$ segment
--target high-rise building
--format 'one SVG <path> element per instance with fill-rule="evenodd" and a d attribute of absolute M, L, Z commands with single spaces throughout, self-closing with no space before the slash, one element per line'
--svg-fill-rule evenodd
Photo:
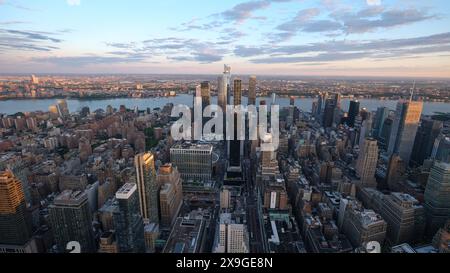
<path fill-rule="evenodd" d="M 248 105 L 256 105 L 256 86 L 257 80 L 256 76 L 251 76 L 249 79 L 248 99 Z"/>
<path fill-rule="evenodd" d="M 347 125 L 351 127 L 354 127 L 356 118 L 359 115 L 360 103 L 359 101 L 350 101 L 349 111 L 348 112 Z"/>
<path fill-rule="evenodd" d="M 230 213 L 221 213 L 220 216 L 219 228 L 216 236 L 219 238 L 216 238 L 217 245 L 215 246 L 214 253 L 249 253 L 249 238 L 246 224 L 237 223 L 232 214 Z"/>
<path fill-rule="evenodd" d="M 378 149 L 377 140 L 370 138 L 365 138 L 364 145 L 361 149 L 356 165 L 356 171 L 360 179 L 362 187 L 376 187 L 375 174 L 377 165 L 378 157 Z"/>
<path fill-rule="evenodd" d="M 436 162 L 431 170 L 425 192 L 425 201 L 424 206 L 426 211 L 427 223 L 427 234 L 429 237 L 435 235 L 438 229 L 443 227 L 448 219 L 450 219 L 450 163 Z"/>
<path fill-rule="evenodd" d="M 30 239 L 32 234 L 31 225 L 31 220 L 27 212 L 25 198 L 22 187 L 21 182 L 15 177 L 11 171 L 0 172 L 0 245 L 10 245 L 21 246 L 26 244 Z"/>
<path fill-rule="evenodd" d="M 170 159 L 172 164 L 177 168 L 180 173 L 183 180 L 183 183 L 189 180 L 202 181 L 204 182 L 212 180 L 213 154 L 213 146 L 208 144 L 193 144 L 185 143 L 174 146 L 170 149 Z"/>
<path fill-rule="evenodd" d="M 201 83 L 201 89 L 202 107 L 203 111 L 204 109 L 205 108 L 211 104 L 211 93 L 210 95 L 211 89 L 210 82 L 206 81 Z"/>
<path fill-rule="evenodd" d="M 102 234 L 100 238 L 99 247 L 99 253 L 105 253 L 112 254 L 119 253 L 119 250 L 117 242 L 115 237 L 115 233 L 110 231 L 107 231 Z"/>
<path fill-rule="evenodd" d="M 39 80 L 38 77 L 34 76 L 36 75 L 31 75 L 31 84 L 39 84 Z"/>
<path fill-rule="evenodd" d="M 120 253 L 142 253 L 145 251 L 144 230 L 144 225 L 140 211 L 139 200 L 138 196 L 137 185 L 132 183 L 127 183 L 118 190 L 115 197 L 118 203 L 118 208 L 114 213 L 113 217 L 118 247 Z"/>
<path fill-rule="evenodd" d="M 336 103 L 335 99 L 330 98 L 326 100 L 324 113 L 323 114 L 323 126 L 326 128 L 332 127 L 333 125 L 334 118 L 336 105 L 335 103 Z"/>
<path fill-rule="evenodd" d="M 159 188 L 156 182 L 156 174 L 154 156 L 153 154 L 148 152 L 149 153 L 142 153 L 135 156 L 136 179 L 140 206 L 141 214 L 145 222 L 159 223 L 159 217 L 158 208 L 159 204 L 158 199 L 158 194 Z"/>
<path fill-rule="evenodd" d="M 423 107 L 423 102 L 415 101 L 400 101 L 397 105 L 396 111 L 390 137 L 388 151 L 390 154 L 397 153 L 408 165 L 410 160 L 415 138 L 419 124 L 420 119 Z"/>
<path fill-rule="evenodd" d="M 157 182 L 161 187 L 159 196 L 160 204 L 160 209 L 161 221 L 160 223 L 162 227 L 171 227 L 176 219 L 181 208 L 183 202 L 182 183 L 181 177 L 176 167 L 173 167 L 172 164 L 165 164 L 158 169 L 157 178 Z"/>
<path fill-rule="evenodd" d="M 62 99 L 57 101 L 57 106 L 60 116 L 65 117 L 69 116 L 70 114 L 67 102 L 65 99 Z"/>
<path fill-rule="evenodd" d="M 225 74 L 218 77 L 218 106 L 221 107 L 221 108 L 224 114 L 226 111 L 226 107 L 228 103 L 227 99 L 228 83 L 226 75 Z"/>
<path fill-rule="evenodd" d="M 429 158 L 431 156 L 436 139 L 439 135 L 444 124 L 440 121 L 433 120 L 430 118 L 423 118 L 417 132 L 415 139 L 411 160 L 414 164 L 418 165 L 422 165 L 425 159 Z"/>
<path fill-rule="evenodd" d="M 241 165 L 242 147 L 241 143 L 242 144 L 240 140 L 238 140 L 238 130 L 237 121 L 238 115 L 236 112 L 234 115 L 234 129 L 233 136 L 234 134 L 233 140 L 230 141 L 230 145 L 229 160 L 230 166 L 235 167 L 240 167 Z M 234 106 L 240 106 L 242 102 L 242 83 L 240 79 L 235 79 L 234 82 L 233 96 L 234 102 Z"/>
<path fill-rule="evenodd" d="M 88 202 L 88 198 L 86 192 L 67 190 L 56 197 L 53 203 L 49 207 L 50 221 L 54 236 L 57 248 L 59 252 L 65 252 L 67 244 L 70 242 L 75 241 L 80 244 L 82 253 L 90 253 L 95 252 L 96 249 L 92 225 L 92 218 Z"/>
<path fill-rule="evenodd" d="M 225 64 L 224 67 L 224 73 L 223 71 L 224 80 L 226 81 L 227 87 L 226 93 L 227 97 L 227 103 L 230 104 L 231 102 L 231 87 L 232 89 L 231 82 L 231 66 Z"/>
<path fill-rule="evenodd" d="M 435 141 L 431 157 L 432 159 L 437 160 L 444 162 L 450 163 L 450 136 L 447 136 L 443 134 L 440 134 Z"/>
<path fill-rule="evenodd" d="M 384 123 L 387 118 L 388 118 L 389 114 L 389 109 L 386 107 L 379 107 L 375 115 L 373 129 L 373 134 L 372 134 L 374 138 L 379 139 L 381 135 L 383 128 Z"/>
<path fill-rule="evenodd" d="M 366 243 L 374 241 L 383 244 L 385 240 L 386 232 L 387 228 L 387 224 L 379 214 L 372 210 L 363 209 L 362 207 L 351 207 L 346 210 L 345 214 L 345 218 L 344 222 L 343 227 L 344 232 L 354 247 L 359 247 Z"/>
<path fill-rule="evenodd" d="M 400 187 L 400 184 L 403 180 L 404 176 L 406 172 L 406 166 L 405 162 L 397 155 L 395 154 L 389 157 L 389 159 L 385 181 L 391 191 L 399 191 Z"/>
<path fill-rule="evenodd" d="M 415 198 L 408 194 L 400 193 L 392 193 L 383 197 L 380 214 L 387 223 L 387 228 L 386 237 L 390 245 L 397 245 L 403 243 L 411 242 L 414 240 L 421 240 L 415 236 L 420 237 L 419 232 L 415 232 L 419 229 L 423 231 L 422 226 L 423 228 L 424 209 Z"/>

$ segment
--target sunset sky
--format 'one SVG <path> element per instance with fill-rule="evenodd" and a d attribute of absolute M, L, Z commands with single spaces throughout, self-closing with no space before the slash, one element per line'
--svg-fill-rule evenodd
<path fill-rule="evenodd" d="M 450 2 L 446 0 L 417 1 L 413 0 L 260 0 L 243 1 L 229 0 L 224 1 L 208 0 L 167 0 L 161 1 L 135 0 L 0 0 L 0 73 L 166 73 L 189 74 L 219 74 L 225 62 L 233 66 L 233 73 L 277 75 L 362 76 L 450 77 Z"/>

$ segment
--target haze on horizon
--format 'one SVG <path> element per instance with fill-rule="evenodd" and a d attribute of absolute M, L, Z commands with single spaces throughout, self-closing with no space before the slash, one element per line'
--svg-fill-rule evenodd
<path fill-rule="evenodd" d="M 223 63 L 231 64 L 235 74 L 318 76 L 354 76 L 450 78 L 450 2 L 443 0 L 420 1 L 414 0 L 285 0 L 210 1 L 202 0 L 183 1 L 169 0 L 161 2 L 138 0 L 129 1 L 87 0 L 0 0 L 0 73 L 88 73 L 189 74 L 220 74 Z"/>

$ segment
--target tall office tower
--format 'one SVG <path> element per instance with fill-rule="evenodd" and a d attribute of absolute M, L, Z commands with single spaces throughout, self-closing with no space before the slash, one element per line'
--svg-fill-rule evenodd
<path fill-rule="evenodd" d="M 234 135 L 233 140 L 230 141 L 230 151 L 229 156 L 230 166 L 235 167 L 240 167 L 241 165 L 241 142 L 238 138 L 238 127 L 237 120 L 238 116 L 235 112 L 234 117 Z M 242 99 L 242 83 L 240 79 L 235 79 L 234 82 L 233 96 L 234 102 L 234 106 L 238 106 L 241 105 Z"/>
<path fill-rule="evenodd" d="M 38 77 L 34 76 L 36 75 L 31 75 L 31 84 L 39 84 L 39 80 Z"/>
<path fill-rule="evenodd" d="M 432 159 L 437 160 L 444 162 L 450 163 L 450 136 L 447 136 L 443 134 L 440 134 L 435 141 L 431 157 Z"/>
<path fill-rule="evenodd" d="M 326 100 L 325 109 L 323 115 L 323 126 L 326 128 L 332 127 L 333 125 L 335 110 L 336 105 L 334 104 L 336 103 L 335 100 L 330 98 Z"/>
<path fill-rule="evenodd" d="M 417 165 L 422 165 L 425 159 L 429 158 L 431 156 L 435 142 L 441 131 L 443 127 L 443 123 L 440 121 L 433 120 L 429 117 L 422 119 L 416 135 L 412 154 L 411 159 L 412 162 Z"/>
<path fill-rule="evenodd" d="M 422 239 L 415 236 L 421 237 L 420 232 L 416 232 L 418 229 L 423 231 L 423 227 L 424 209 L 415 198 L 408 194 L 400 193 L 392 193 L 383 197 L 380 214 L 387 223 L 386 238 L 391 246 L 411 242 Z"/>
<path fill-rule="evenodd" d="M 429 237 L 435 235 L 438 229 L 443 227 L 448 219 L 450 219 L 450 163 L 436 162 L 431 170 L 425 192 L 425 201 L 424 206 L 426 211 L 427 223 L 427 234 Z"/>
<path fill-rule="evenodd" d="M 364 145 L 361 149 L 356 165 L 356 171 L 360 178 L 362 188 L 363 187 L 376 187 L 375 174 L 377 165 L 378 157 L 378 149 L 377 140 L 370 138 L 365 138 Z"/>
<path fill-rule="evenodd" d="M 421 115 L 423 107 L 423 102 L 413 101 L 400 101 L 397 105 L 396 111 L 390 137 L 388 151 L 391 154 L 396 153 L 404 160 L 406 164 L 409 164 L 416 134 L 418 128 Z"/>
<path fill-rule="evenodd" d="M 256 76 L 252 76 L 249 78 L 249 82 L 248 99 L 248 105 L 255 105 L 256 107 L 256 86 L 257 80 Z"/>
<path fill-rule="evenodd" d="M 364 143 L 365 139 L 372 136 L 372 120 L 370 117 L 362 122 L 362 124 L 359 130 L 359 139 L 358 143 L 360 147 L 364 146 Z"/>
<path fill-rule="evenodd" d="M 220 219 L 218 232 L 216 236 L 218 237 L 217 244 L 214 249 L 214 253 L 249 253 L 249 238 L 246 224 L 237 223 L 232 214 L 228 213 L 220 213 Z"/>
<path fill-rule="evenodd" d="M 156 182 L 156 174 L 154 158 L 153 154 L 148 152 L 149 153 L 142 153 L 135 156 L 136 179 L 138 191 L 141 214 L 145 222 L 159 223 L 159 217 L 158 208 L 159 204 L 158 199 L 158 194 L 159 188 Z"/>
<path fill-rule="evenodd" d="M 386 107 L 378 107 L 375 115 L 373 127 L 373 132 L 372 136 L 377 139 L 380 139 L 382 132 L 384 123 L 387 118 L 388 118 L 389 114 L 389 109 Z"/>
<path fill-rule="evenodd" d="M 384 121 L 381 133 L 379 139 L 380 139 L 380 143 L 382 144 L 384 149 L 387 149 L 388 145 L 389 147 L 389 143 L 392 127 L 393 123 L 393 119 L 390 117 L 389 117 Z"/>
<path fill-rule="evenodd" d="M 218 106 L 220 106 L 224 114 L 225 112 L 226 114 L 226 107 L 228 103 L 227 98 L 227 96 L 228 84 L 226 75 L 225 74 L 218 77 Z M 225 115 L 224 118 L 225 120 Z"/>
<path fill-rule="evenodd" d="M 231 70 L 231 66 L 225 64 L 224 67 L 224 73 L 223 71 L 224 80 L 226 81 L 227 87 L 226 93 L 227 95 L 227 103 L 230 104 L 231 104 Z"/>
<path fill-rule="evenodd" d="M 65 252 L 67 244 L 72 241 L 75 241 L 80 243 L 82 253 L 93 253 L 96 249 L 92 225 L 92 218 L 88 202 L 88 195 L 84 192 L 78 191 L 66 190 L 56 197 L 53 203 L 49 207 L 50 221 L 54 236 L 57 248 L 59 252 Z"/>
<path fill-rule="evenodd" d="M 116 199 L 118 203 L 118 209 L 113 213 L 114 224 L 119 252 L 122 253 L 145 253 L 144 229 L 144 225 L 142 217 L 140 214 L 139 198 L 138 197 L 137 185 L 133 183 L 126 183 L 116 192 Z"/>
<path fill-rule="evenodd" d="M 242 104 L 242 83 L 241 79 L 235 78 L 233 84 L 233 98 L 234 106 L 238 106 Z"/>
<path fill-rule="evenodd" d="M 211 104 L 211 93 L 210 95 L 211 89 L 210 82 L 206 81 L 201 83 L 201 89 L 202 107 L 203 111 L 204 109 L 205 108 Z"/>
<path fill-rule="evenodd" d="M 159 197 L 160 203 L 161 226 L 166 227 L 171 227 L 175 221 L 181 208 L 183 202 L 182 183 L 181 177 L 176 167 L 173 167 L 172 164 L 166 164 L 161 166 L 158 170 L 157 177 L 157 181 L 158 185 L 161 185 L 160 193 Z"/>
<path fill-rule="evenodd" d="M 359 114 L 360 104 L 360 102 L 356 100 L 357 101 L 350 101 L 349 111 L 348 112 L 347 125 L 351 127 L 354 127 L 356 118 Z"/>
<path fill-rule="evenodd" d="M 26 202 L 21 183 L 13 174 L 11 171 L 0 172 L 0 245 L 6 245 L 23 246 L 28 242 L 32 235 L 31 224 L 31 219 L 28 214 L 26 208 Z"/>
<path fill-rule="evenodd" d="M 213 146 L 208 144 L 191 144 L 186 143 L 173 146 L 170 150 L 170 159 L 172 164 L 177 168 L 180 173 L 184 183 L 190 180 L 206 182 L 212 180 L 213 154 Z"/>
<path fill-rule="evenodd" d="M 59 111 L 60 116 L 65 117 L 69 116 L 70 114 L 69 109 L 67 103 L 68 102 L 64 99 L 62 99 L 57 101 L 57 107 Z"/>
<path fill-rule="evenodd" d="M 398 155 L 394 154 L 395 155 L 391 155 L 389 161 L 386 175 L 385 179 L 385 183 L 389 188 L 392 191 L 399 191 L 400 188 L 399 185 L 403 180 L 406 172 L 406 165 L 405 163 Z"/>

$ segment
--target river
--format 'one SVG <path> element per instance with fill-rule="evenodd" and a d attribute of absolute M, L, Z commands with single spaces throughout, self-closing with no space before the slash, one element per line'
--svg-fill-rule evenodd
<path fill-rule="evenodd" d="M 181 104 L 192 106 L 192 95 L 183 94 L 175 97 L 141 98 L 121 98 L 107 99 L 85 100 L 67 99 L 70 112 L 80 111 L 82 107 L 89 107 L 91 111 L 101 108 L 105 110 L 108 104 L 118 109 L 120 105 L 124 105 L 128 108 L 133 109 L 137 106 L 141 110 L 148 108 L 152 109 L 162 107 L 168 103 Z M 56 103 L 57 99 L 28 99 L 26 100 L 10 100 L 0 101 L 0 113 L 7 114 L 14 114 L 18 112 L 47 111 L 49 106 Z M 397 101 L 388 100 L 366 99 L 360 100 L 361 106 L 366 108 L 372 112 L 381 106 L 385 106 L 393 110 L 395 109 Z M 426 102 L 424 104 L 423 114 L 429 115 L 438 112 L 450 112 L 450 103 Z M 296 98 L 296 106 L 305 111 L 311 111 L 312 103 L 317 99 L 307 98 Z M 281 107 L 289 105 L 289 98 L 277 98 L 277 102 Z M 347 112 L 349 105 L 349 99 L 343 99 L 341 104 L 343 109 Z M 270 105 L 271 98 L 258 98 L 257 101 L 264 100 Z M 211 103 L 216 103 L 217 99 L 214 97 Z M 243 97 L 243 103 L 246 104 L 247 98 Z"/>

